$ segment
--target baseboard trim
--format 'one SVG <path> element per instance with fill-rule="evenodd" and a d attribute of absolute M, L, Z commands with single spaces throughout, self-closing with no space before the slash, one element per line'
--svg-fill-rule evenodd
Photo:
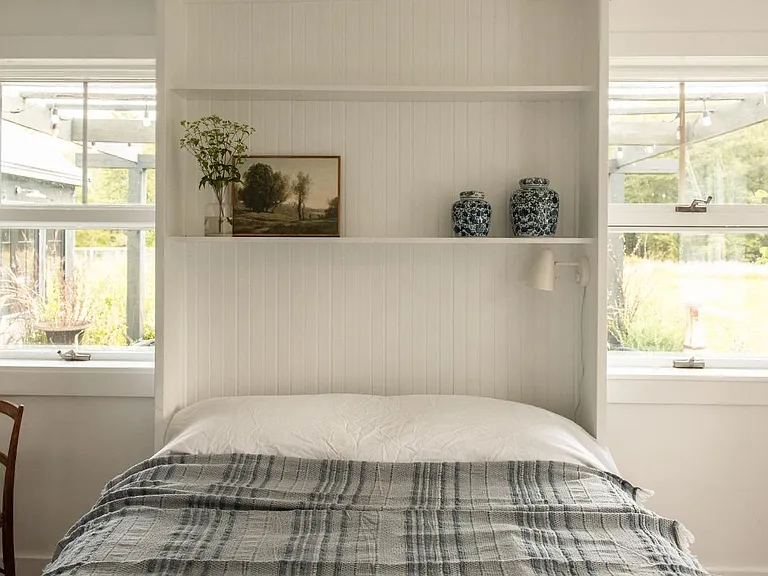
<path fill-rule="evenodd" d="M 768 576 L 768 567 L 707 567 L 707 570 L 716 576 Z"/>
<path fill-rule="evenodd" d="M 16 556 L 16 570 L 17 576 L 40 576 L 45 567 L 50 561 L 50 557 L 39 555 L 29 555 L 25 556 Z"/>

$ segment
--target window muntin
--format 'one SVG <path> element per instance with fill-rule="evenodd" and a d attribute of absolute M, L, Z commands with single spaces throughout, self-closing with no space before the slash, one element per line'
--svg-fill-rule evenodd
<path fill-rule="evenodd" d="M 92 350 L 133 350 L 154 340 L 154 240 L 153 219 L 155 191 L 155 84 L 146 82 L 31 82 L 1 83 L 2 115 L 0 150 L 0 281 L 0 355 L 25 357 L 30 350 L 48 350 L 46 358 L 63 346 L 51 344 L 58 329 L 68 326 L 74 330 L 85 325 L 73 341 Z"/>

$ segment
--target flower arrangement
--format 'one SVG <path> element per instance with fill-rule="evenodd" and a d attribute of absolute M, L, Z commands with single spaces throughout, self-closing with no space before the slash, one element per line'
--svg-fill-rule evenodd
<path fill-rule="evenodd" d="M 181 121 L 184 132 L 179 145 L 194 156 L 202 174 L 199 184 L 199 189 L 209 186 L 213 189 L 218 205 L 217 213 L 206 216 L 206 235 L 224 235 L 226 223 L 231 227 L 232 217 L 225 212 L 225 194 L 228 186 L 241 181 L 240 167 L 244 162 L 247 151 L 247 140 L 255 130 L 248 125 L 224 119 L 215 114 L 192 121 Z"/>

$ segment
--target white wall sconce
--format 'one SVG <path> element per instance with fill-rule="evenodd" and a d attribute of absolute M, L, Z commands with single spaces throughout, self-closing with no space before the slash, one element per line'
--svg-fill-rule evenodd
<path fill-rule="evenodd" d="M 591 272 L 589 260 L 585 257 L 581 257 L 578 261 L 574 262 L 567 261 L 561 262 L 555 260 L 554 253 L 549 249 L 544 249 L 538 255 L 531 273 L 530 282 L 531 286 L 536 289 L 546 291 L 553 291 L 555 278 L 556 267 L 572 267 L 576 269 L 576 283 L 580 286 L 585 287 L 589 284 Z"/>

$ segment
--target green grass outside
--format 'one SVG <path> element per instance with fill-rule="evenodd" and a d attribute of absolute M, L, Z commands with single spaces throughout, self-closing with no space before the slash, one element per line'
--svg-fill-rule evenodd
<path fill-rule="evenodd" d="M 745 355 L 768 355 L 768 266 L 735 262 L 692 264 L 666 262 L 624 257 L 624 279 L 628 305 L 637 307 L 624 338 L 625 348 L 672 352 L 681 350 L 687 324 L 687 311 L 684 305 L 692 299 L 698 299 L 703 305 L 700 310 L 700 322 L 704 331 L 709 353 L 733 353 Z"/>

